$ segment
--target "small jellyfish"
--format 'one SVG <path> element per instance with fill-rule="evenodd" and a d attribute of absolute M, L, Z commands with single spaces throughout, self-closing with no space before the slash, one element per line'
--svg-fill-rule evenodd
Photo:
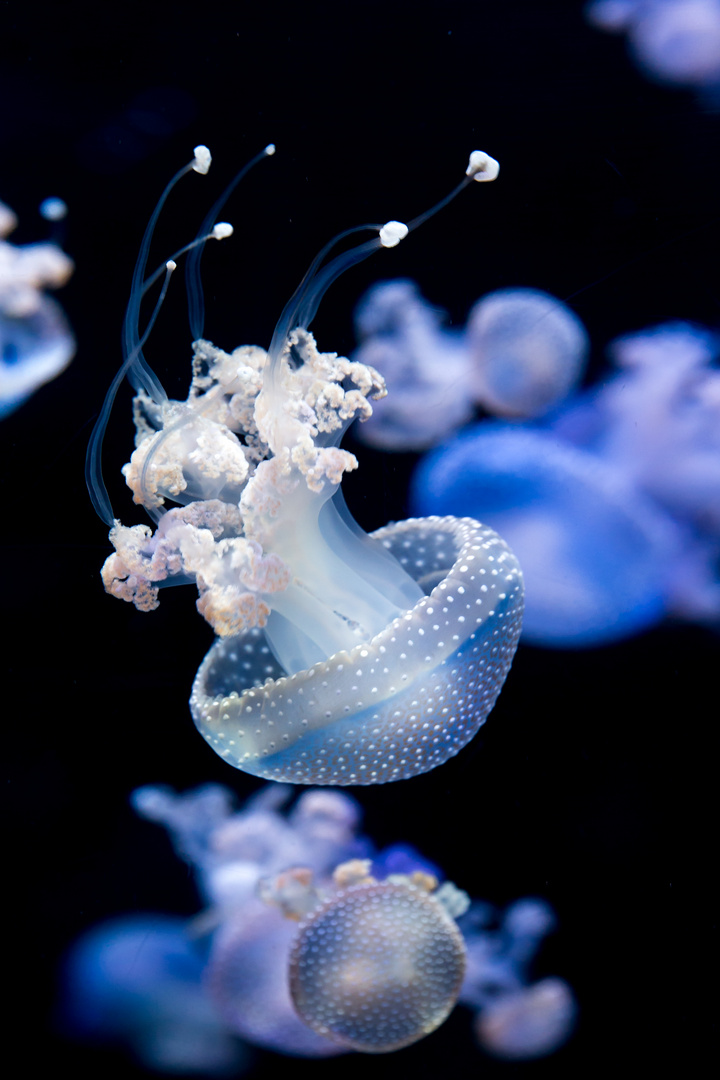
<path fill-rule="evenodd" d="M 580 320 L 565 304 L 539 289 L 500 289 L 483 297 L 470 312 L 466 333 L 473 366 L 476 399 L 493 415 L 519 417 L 536 417 L 544 414 L 561 401 L 578 385 L 584 372 L 589 346 L 587 334 Z"/>
<path fill-rule="evenodd" d="M 160 273 L 143 278 L 157 207 L 143 241 L 126 322 L 127 355 L 109 393 L 88 453 L 88 483 L 97 511 L 109 524 L 115 549 L 102 570 L 106 591 L 147 611 L 157 607 L 160 586 L 195 581 L 199 591 L 198 609 L 219 636 L 196 675 L 189 704 L 197 727 L 212 748 L 233 766 L 272 780 L 318 784 L 376 784 L 405 778 L 430 770 L 456 753 L 472 738 L 493 707 L 514 656 L 522 615 L 522 577 L 516 558 L 498 535 L 475 520 L 437 517 L 391 524 L 368 537 L 350 517 L 339 490 L 343 474 L 358 467 L 356 457 L 338 445 L 351 421 L 371 416 L 370 400 L 386 393 L 381 374 L 367 365 L 319 351 L 308 327 L 327 288 L 345 269 L 383 247 L 392 247 L 445 202 L 406 225 L 395 221 L 369 228 L 376 236 L 327 262 L 334 240 L 321 251 L 280 317 L 268 351 L 250 345 L 228 354 L 201 338 L 194 342 L 193 377 L 187 402 L 170 401 L 144 359 L 138 320 L 141 297 Z M 136 503 L 144 506 L 158 527 L 126 527 L 114 518 L 98 462 L 102 435 L 117 387 L 126 373 L 135 384 L 136 449 L 123 471 Z M 495 178 L 498 163 L 475 151 L 455 195 L 472 181 Z M 206 223 L 196 244 L 228 234 L 229 226 Z M 198 147 L 196 159 L 180 173 L 208 170 L 209 151 Z"/>
<path fill-rule="evenodd" d="M 321 1058 L 349 1052 L 386 1053 L 420 1040 L 440 1026 L 458 1002 L 473 1011 L 479 1043 L 498 1056 L 533 1057 L 553 1051 L 569 1037 L 576 1011 L 572 990 L 559 978 L 531 981 L 528 973 L 542 938 L 554 929 L 554 915 L 545 901 L 519 900 L 501 914 L 485 902 L 473 902 L 415 849 L 398 844 L 377 853 L 371 840 L 359 832 L 360 808 L 347 794 L 325 790 L 305 790 L 287 812 L 288 789 L 276 784 L 262 789 L 236 812 L 225 789 L 210 785 L 178 796 L 167 788 L 143 788 L 132 797 L 137 811 L 169 829 L 178 852 L 194 867 L 205 910 L 189 923 L 152 916 L 131 917 L 94 929 L 74 947 L 66 967 L 66 992 L 75 1033 L 125 1037 L 155 1068 L 173 1069 L 173 1049 L 185 1045 L 188 1067 L 216 1073 L 233 1053 L 233 1039 L 298 1057 Z"/>
<path fill-rule="evenodd" d="M 631 54 L 642 71 L 649 77 L 659 82 L 695 87 L 716 104 L 720 99 L 720 0 L 594 0 L 586 6 L 586 15 L 590 23 L 606 31 L 627 33 Z"/>
<path fill-rule="evenodd" d="M 474 418 L 478 406 L 495 415 L 522 418 L 541 417 L 561 402 L 580 383 L 586 364 L 589 340 L 581 321 L 564 303 L 537 289 L 504 289 L 487 294 L 473 307 L 464 330 L 443 328 L 443 313 L 427 304 L 412 281 L 392 281 L 372 287 L 357 307 L 356 326 L 360 344 L 352 359 L 381 369 L 388 387 L 388 397 L 378 401 L 368 422 L 357 428 L 358 438 L 382 449 L 403 451 L 428 449 Z"/>
<path fill-rule="evenodd" d="M 312 1029 L 353 1049 L 373 1053 L 394 1051 L 421 1039 L 443 1023 L 458 999 L 465 971 L 465 947 L 458 926 L 439 900 L 409 880 L 377 882 L 373 880 L 344 889 L 311 912 L 299 928 L 290 955 L 290 991 L 297 1013 Z"/>
<path fill-rule="evenodd" d="M 8 207 L 0 202 L 0 417 L 7 415 L 21 405 L 36 389 L 57 376 L 69 363 L 75 353 L 75 341 L 61 307 L 44 293 L 45 288 L 58 288 L 65 284 L 74 269 L 72 260 L 53 243 L 40 243 L 15 246 L 4 238 L 16 227 L 17 219 Z"/>

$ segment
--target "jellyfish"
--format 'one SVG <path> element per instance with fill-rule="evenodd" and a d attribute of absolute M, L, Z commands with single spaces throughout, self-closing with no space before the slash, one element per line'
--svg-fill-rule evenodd
<path fill-rule="evenodd" d="M 324 292 L 342 271 L 382 247 L 394 247 L 405 234 L 446 203 L 446 199 L 408 225 L 394 221 L 369 228 L 376 237 L 326 262 L 336 241 L 323 248 L 280 317 L 268 351 L 247 345 L 228 353 L 199 337 L 194 342 L 193 375 L 187 402 L 169 401 L 141 353 L 148 331 L 141 336 L 138 324 L 140 298 L 162 271 L 144 281 L 147 253 L 160 202 L 144 238 L 126 320 L 126 359 L 111 388 L 90 447 L 87 478 L 95 506 L 110 526 L 114 551 L 101 571 L 106 591 L 146 611 L 157 607 L 160 586 L 195 581 L 200 595 L 196 606 L 218 635 L 196 676 L 189 704 L 197 727 L 213 749 L 233 766 L 271 780 L 317 784 L 375 784 L 406 778 L 432 769 L 454 755 L 472 738 L 494 705 L 512 661 L 522 618 L 522 577 L 516 558 L 498 534 L 473 519 L 441 517 L 390 524 L 367 537 L 349 515 L 340 490 L 342 476 L 357 467 L 357 458 L 337 445 L 350 422 L 371 415 L 371 400 L 386 393 L 382 376 L 368 365 L 319 351 L 308 328 Z M 98 462 L 102 435 L 117 387 L 126 373 L 135 384 L 136 449 L 123 471 L 136 503 L 146 508 L 157 527 L 122 525 L 113 515 Z M 477 150 L 453 196 L 474 180 L 494 179 L 498 164 Z M 230 225 L 206 223 L 196 244 L 229 235 Z M 185 172 L 207 170 L 210 152 L 200 147 Z"/>
<path fill-rule="evenodd" d="M 194 869 L 205 910 L 192 920 L 146 915 L 122 918 L 92 930 L 72 948 L 65 970 L 68 1024 L 79 1034 L 129 1041 L 157 1069 L 172 1069 L 174 1047 L 184 1046 L 187 1068 L 213 1073 L 242 1058 L 243 1044 L 301 1057 L 327 1057 L 349 1052 L 384 1053 L 403 1048 L 435 1031 L 458 1003 L 472 1010 L 478 1042 L 495 1056 L 523 1058 L 544 1055 L 562 1045 L 572 1030 L 577 1008 L 570 987 L 558 977 L 530 978 L 530 971 L 541 940 L 556 927 L 554 913 L 542 899 L 516 900 L 502 914 L 486 903 L 472 900 L 416 849 L 400 843 L 380 851 L 360 831 L 361 811 L 356 801 L 340 791 L 306 789 L 288 810 L 290 788 L 275 784 L 265 786 L 236 811 L 229 791 L 213 784 L 179 796 L 167 787 L 142 788 L 132 796 L 136 811 L 167 828 L 177 851 Z"/>
<path fill-rule="evenodd" d="M 589 349 L 588 336 L 580 320 L 567 305 L 541 290 L 524 288 L 498 290 L 487 295 L 475 305 L 469 315 L 466 333 L 473 364 L 476 398 L 494 415 L 526 418 L 543 416 L 562 400 L 579 384 L 584 373 Z"/>
<path fill-rule="evenodd" d="M 360 344 L 352 359 L 381 369 L 387 382 L 388 397 L 378 402 L 366 424 L 356 428 L 359 439 L 385 450 L 427 450 L 475 418 L 478 405 L 493 415 L 523 418 L 540 417 L 555 408 L 580 382 L 587 362 L 588 338 L 582 323 L 566 304 L 536 288 L 497 289 L 480 299 L 470 313 L 465 330 L 443 328 L 443 313 L 427 304 L 413 282 L 400 280 L 376 284 L 359 303 L 355 318 Z"/>
<path fill-rule="evenodd" d="M 39 243 L 16 246 L 5 239 L 17 224 L 16 215 L 4 204 L 0 203 L 0 417 L 7 415 L 16 409 L 41 386 L 54 378 L 67 367 L 75 352 L 75 341 L 61 307 L 42 291 L 47 288 L 58 288 L 65 284 L 73 270 L 72 260 L 54 243 Z"/>
<path fill-rule="evenodd" d="M 471 389 L 469 355 L 461 333 L 443 328 L 443 313 L 425 302 L 413 281 L 398 280 L 378 283 L 362 298 L 355 311 L 355 328 L 360 343 L 352 358 L 383 372 L 388 394 L 375 404 L 372 414 L 362 426 L 356 425 L 355 432 L 362 441 L 384 450 L 397 451 L 422 450 L 439 442 L 450 433 L 474 419 L 476 405 Z"/>
<path fill-rule="evenodd" d="M 642 71 L 651 78 L 659 82 L 696 88 L 715 105 L 720 101 L 720 2 L 716 0 L 594 0 L 586 6 L 586 15 L 590 23 L 605 31 L 627 33 L 631 54 Z"/>
<path fill-rule="evenodd" d="M 675 322 L 628 335 L 611 344 L 610 355 L 619 370 L 601 386 L 570 398 L 542 424 L 480 424 L 468 427 L 422 460 L 413 478 L 411 504 L 416 513 L 465 513 L 482 517 L 505 535 L 521 559 L 526 583 L 525 640 L 550 647 L 591 647 L 615 641 L 647 629 L 667 615 L 717 625 L 720 617 L 720 440 L 720 374 L 714 362 L 720 350 L 720 337 L 709 329 Z"/>

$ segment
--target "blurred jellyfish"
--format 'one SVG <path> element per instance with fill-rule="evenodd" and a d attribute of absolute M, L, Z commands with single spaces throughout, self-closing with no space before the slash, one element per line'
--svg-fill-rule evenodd
<path fill-rule="evenodd" d="M 42 291 L 46 288 L 58 288 L 65 284 L 73 270 L 73 262 L 54 243 L 40 243 L 15 246 L 4 239 L 16 227 L 17 219 L 8 207 L 0 202 L 0 417 L 7 415 L 23 403 L 39 387 L 57 376 L 67 366 L 75 352 L 75 341 L 61 307 Z"/>
<path fill-rule="evenodd" d="M 543 416 L 576 387 L 584 373 L 588 349 L 588 337 L 579 319 L 564 303 L 537 289 L 504 289 L 489 293 L 472 308 L 465 331 L 443 329 L 441 312 L 427 305 L 412 281 L 384 282 L 370 289 L 356 310 L 356 327 L 360 343 L 352 359 L 382 370 L 388 390 L 388 397 L 375 403 L 372 416 L 356 431 L 359 438 L 382 449 L 406 451 L 427 449 L 473 419 L 478 404 L 494 415 L 526 418 Z"/>
<path fill-rule="evenodd" d="M 500 289 L 487 295 L 476 304 L 469 315 L 466 335 L 471 358 L 476 398 L 493 415 L 527 418 L 541 416 L 565 398 L 580 382 L 585 369 L 589 345 L 587 334 L 580 320 L 567 306 L 548 294 L 537 289 Z"/>
<path fill-rule="evenodd" d="M 720 0 L 594 0 L 585 8 L 589 22 L 603 30 L 626 33 L 632 55 L 645 74 L 657 81 L 699 89 L 708 101 L 720 104 Z"/>
<path fill-rule="evenodd" d="M 548 646 L 595 646 L 641 631 L 667 615 L 717 623 L 720 615 L 720 372 L 712 363 L 720 350 L 719 335 L 688 324 L 668 324 L 619 339 L 610 351 L 621 372 L 601 386 L 573 398 L 543 426 L 488 424 L 468 428 L 422 461 L 413 480 L 412 505 L 416 512 L 471 514 L 502 530 L 521 560 L 526 582 L 525 639 Z"/>
<path fill-rule="evenodd" d="M 228 1031 L 203 989 L 202 979 L 206 958 L 204 947 L 188 933 L 185 919 L 155 915 L 121 917 L 87 932 L 75 945 L 64 974 L 67 992 L 63 997 L 61 1024 L 67 1033 L 80 1040 L 92 1042 L 115 1041 L 129 1045 L 140 1061 L 148 1068 L 161 1071 L 218 1075 L 242 1072 L 247 1055 L 241 1042 Z"/>
<path fill-rule="evenodd" d="M 361 343 L 352 359 L 382 372 L 388 395 L 374 404 L 372 414 L 356 433 L 363 441 L 383 449 L 405 451 L 433 446 L 448 434 L 474 417 L 475 405 L 470 385 L 468 351 L 460 333 L 442 329 L 442 313 L 428 305 L 413 282 L 400 280 L 380 284 L 370 289 L 360 302 L 355 313 L 356 332 Z"/>
<path fill-rule="evenodd" d="M 319 351 L 308 327 L 327 288 L 348 267 L 384 247 L 391 247 L 448 200 L 411 222 L 359 227 L 375 237 L 326 262 L 335 240 L 322 249 L 280 317 L 268 351 L 245 345 L 228 354 L 201 338 L 194 343 L 193 376 L 187 402 L 170 401 L 143 357 L 139 318 L 141 298 L 162 271 L 144 278 L 153 225 L 173 183 L 188 171 L 207 172 L 210 151 L 200 146 L 193 161 L 169 184 L 145 232 L 125 324 L 126 358 L 110 389 L 89 448 L 87 478 L 94 506 L 107 523 L 115 550 L 101 571 L 106 591 L 146 611 L 157 607 L 160 586 L 196 581 L 200 595 L 197 607 L 219 636 L 196 674 L 190 704 L 195 723 L 208 744 L 231 765 L 267 779 L 314 784 L 375 784 L 406 778 L 432 769 L 454 755 L 474 736 L 494 705 L 514 656 L 522 614 L 522 578 L 516 559 L 499 536 L 477 522 L 450 518 L 400 522 L 366 536 L 350 516 L 339 491 L 342 478 L 358 461 L 338 444 L 351 421 L 372 415 L 370 400 L 386 393 L 382 376 L 368 365 Z M 114 517 L 99 465 L 102 435 L 117 388 L 126 374 L 135 386 L 136 449 L 123 471 L 136 503 L 144 506 L 158 527 L 125 527 Z M 476 150 L 454 195 L 474 181 L 494 179 L 498 163 Z M 213 212 L 192 247 L 233 232 L 229 224 L 215 225 Z M 268 146 L 255 161 L 275 152 Z"/>
<path fill-rule="evenodd" d="M 552 1052 L 569 1037 L 577 1010 L 569 986 L 558 978 L 529 982 L 529 970 L 542 938 L 554 928 L 554 914 L 543 900 L 518 900 L 502 916 L 486 903 L 473 902 L 415 850 L 401 844 L 378 853 L 369 839 L 359 834 L 360 811 L 356 801 L 339 792 L 305 791 L 288 813 L 281 811 L 290 789 L 275 785 L 263 789 L 235 813 L 226 790 L 212 785 L 178 797 L 167 788 L 143 788 L 134 794 L 135 807 L 142 815 L 167 826 L 179 854 L 194 867 L 206 911 L 188 924 L 161 916 L 126 918 L 92 930 L 74 946 L 65 969 L 66 1023 L 77 1034 L 125 1041 L 155 1069 L 171 1069 L 181 1047 L 186 1069 L 219 1074 L 242 1063 L 241 1040 L 282 1053 L 314 1058 L 352 1051 L 383 1053 L 407 1046 L 437 1029 L 459 1001 L 475 1012 L 478 1041 L 490 1052 L 505 1057 L 533 1057 Z"/>

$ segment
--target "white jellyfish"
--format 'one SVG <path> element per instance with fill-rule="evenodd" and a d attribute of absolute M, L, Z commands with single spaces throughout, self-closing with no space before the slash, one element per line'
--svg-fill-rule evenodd
<path fill-rule="evenodd" d="M 409 1045 L 436 1029 L 448 1016 L 458 999 L 465 971 L 465 946 L 457 924 L 433 893 L 410 879 L 378 882 L 371 878 L 346 888 L 311 912 L 298 929 L 289 958 L 290 993 L 299 1016 L 314 1030 L 351 1048 L 367 1052 L 387 1052 Z"/>
<path fill-rule="evenodd" d="M 0 417 L 7 415 L 23 403 L 40 386 L 54 378 L 65 369 L 75 353 L 75 341 L 61 307 L 43 291 L 48 288 L 58 288 L 66 283 L 74 268 L 71 260 L 55 243 L 38 243 L 19 246 L 10 243 L 4 238 L 17 226 L 17 219 L 9 207 L 0 202 Z"/>
<path fill-rule="evenodd" d="M 159 273 L 143 280 L 156 209 L 143 241 L 126 322 L 127 357 L 108 395 L 89 453 L 88 482 L 97 510 L 112 527 L 110 538 L 116 550 L 102 569 L 106 591 L 147 611 L 157 606 L 159 586 L 195 579 L 200 593 L 198 608 L 219 636 L 197 673 L 190 702 L 195 723 L 210 745 L 231 765 L 270 779 L 299 783 L 352 784 L 384 783 L 430 770 L 460 750 L 484 722 L 501 689 L 516 647 L 522 614 L 522 577 L 512 552 L 497 534 L 471 519 L 437 518 L 391 524 L 368 538 L 351 519 L 339 492 L 343 473 L 357 468 L 357 458 L 337 445 L 351 421 L 371 414 L 370 400 L 385 393 L 382 376 L 370 366 L 318 351 L 308 327 L 326 290 L 343 270 L 383 247 L 390 247 L 448 200 L 406 225 L 365 226 L 375 237 L 326 262 L 335 240 L 321 251 L 280 317 L 268 352 L 248 345 L 228 354 L 203 339 L 194 343 L 193 377 L 187 402 L 169 401 L 144 359 L 138 321 L 140 299 Z M 135 382 L 136 450 L 123 472 L 136 500 L 157 522 L 156 532 L 145 526 L 125 527 L 114 519 L 99 467 L 100 442 L 115 391 L 125 373 Z M 473 180 L 493 179 L 496 162 L 476 152 L 456 193 Z M 209 225 L 197 243 L 220 233 Z"/>

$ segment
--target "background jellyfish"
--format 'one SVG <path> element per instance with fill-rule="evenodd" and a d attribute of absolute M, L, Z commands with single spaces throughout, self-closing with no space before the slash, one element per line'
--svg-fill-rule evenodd
<path fill-rule="evenodd" d="M 75 945 L 66 963 L 64 1022 L 79 1035 L 128 1042 L 150 1067 L 218 1073 L 242 1066 L 240 1039 L 289 1055 L 321 1058 L 354 1050 L 377 1054 L 396 1050 L 421 1040 L 442 1024 L 458 1001 L 475 1011 L 475 1036 L 492 1055 L 522 1059 L 549 1054 L 569 1038 L 577 1009 L 569 985 L 557 977 L 531 981 L 529 972 L 541 941 L 555 926 L 552 910 L 543 900 L 514 901 L 503 914 L 468 897 L 411 847 L 395 845 L 378 852 L 370 839 L 359 833 L 360 808 L 352 798 L 336 792 L 305 791 L 288 813 L 282 811 L 290 790 L 276 785 L 261 789 L 238 811 L 233 811 L 230 792 L 213 784 L 179 796 L 167 788 L 142 788 L 132 796 L 137 812 L 168 827 L 177 853 L 194 867 L 206 910 L 190 923 L 159 916 L 130 916 L 93 929 Z"/>
<path fill-rule="evenodd" d="M 61 377 L 3 420 L 3 675 L 7 946 L 12 988 L 7 1011 L 10 1052 L 42 1075 L 147 1077 L 146 1070 L 105 1048 L 65 1040 L 52 1024 L 53 976 L 59 954 L 87 927 L 135 911 L 166 912 L 185 921 L 199 906 L 188 867 L 173 857 L 162 830 L 150 828 L 126 809 L 128 791 L 162 777 L 180 791 L 235 776 L 245 795 L 254 785 L 206 750 L 186 716 L 193 672 L 214 638 L 182 589 L 166 589 L 152 619 L 108 600 L 96 575 L 106 547 L 82 482 L 84 448 L 115 357 L 131 260 L 154 197 L 189 147 L 206 138 L 224 167 L 179 193 L 156 239 L 160 257 L 193 229 L 200 187 L 210 203 L 232 171 L 273 138 L 284 156 L 253 176 L 228 212 L 239 247 L 217 245 L 204 257 L 208 337 L 224 347 L 264 338 L 319 243 L 349 222 L 422 211 L 448 184 L 448 163 L 472 132 L 502 160 L 503 180 L 452 206 L 394 250 L 391 267 L 371 260 L 337 283 L 315 326 L 319 340 L 350 356 L 353 306 L 382 274 L 412 279 L 457 328 L 480 296 L 499 288 L 533 285 L 567 301 L 593 335 L 588 386 L 603 376 L 605 346 L 629 331 L 682 319 L 698 326 L 717 326 L 716 218 L 720 163 L 716 116 L 697 109 L 695 94 L 648 82 L 627 57 L 623 38 L 598 33 L 584 19 L 582 4 L 425 4 L 411 20 L 402 5 L 361 4 L 350 22 L 327 4 L 285 11 L 282 25 L 268 6 L 74 5 L 65 5 L 6 4 L 0 13 L 2 194 L 27 229 L 47 192 L 61 190 L 72 207 L 72 255 L 78 269 L 60 296 L 78 340 L 78 356 Z M 711 851 L 715 762 L 708 750 L 708 702 L 716 696 L 717 638 L 707 625 L 665 622 L 634 638 L 586 651 L 519 648 L 496 715 L 462 754 L 411 783 L 362 789 L 365 830 L 381 847 L 408 838 L 463 888 L 503 909 L 514 896 L 545 896 L 556 910 L 562 931 L 546 939 L 538 970 L 568 978 L 581 1005 L 576 1035 L 552 1057 L 514 1065 L 479 1055 L 469 1014 L 458 1007 L 432 1036 L 396 1054 L 285 1061 L 303 1079 L 339 1068 L 388 1080 L 402 1062 L 420 1080 L 445 1075 L 450 1060 L 456 1080 L 576 1078 L 598 1069 L 702 1075 L 711 1051 L 713 964 L 706 948 L 716 922 Z M 346 444 L 363 463 L 343 484 L 351 512 L 367 532 L 408 516 L 407 484 L 417 456 L 360 449 L 349 431 Z M 127 128 L 113 141 L 114 122 L 142 92 L 177 87 L 191 98 L 198 118 L 170 135 L 155 111 L 144 158 L 125 154 Z M 180 277 L 175 278 L 158 325 L 157 372 L 172 398 L 186 397 L 187 307 Z M 112 502 L 128 499 L 120 469 L 131 445 L 130 392 L 122 389 L 105 459 Z M 258 1049 L 246 1063 L 248 1080 L 276 1077 L 284 1063 Z M 113 170 L 87 151 L 87 137 L 101 129 L 111 143 Z M 413 151 L 429 149 L 421 167 Z"/>
<path fill-rule="evenodd" d="M 701 90 L 704 99 L 716 107 L 720 102 L 720 3 L 716 0 L 594 0 L 585 8 L 589 23 L 607 31 L 626 33 L 632 56 L 642 71 L 654 80 L 678 86 L 688 86 Z"/>
<path fill-rule="evenodd" d="M 380 448 L 398 451 L 421 450 L 431 446 L 472 419 L 478 405 L 495 415 L 527 418 L 543 415 L 566 396 L 582 379 L 589 345 L 582 323 L 564 303 L 537 289 L 501 289 L 488 294 L 473 307 L 464 330 L 442 328 L 442 313 L 423 300 L 417 287 L 410 281 L 384 282 L 372 288 L 357 306 L 355 321 L 361 343 L 353 359 L 382 370 L 389 392 L 387 397 L 377 402 L 367 423 L 355 430 L 358 438 Z"/>
<path fill-rule="evenodd" d="M 484 424 L 469 428 L 423 460 L 413 480 L 413 506 L 418 513 L 468 513 L 490 522 L 508 536 L 523 564 L 528 589 L 524 630 L 527 640 L 553 646 L 593 646 L 640 631 L 668 615 L 716 623 L 720 617 L 720 583 L 717 575 L 720 556 L 720 444 L 718 440 L 720 373 L 715 365 L 720 338 L 709 331 L 686 324 L 668 324 L 619 339 L 610 349 L 620 371 L 598 388 L 570 399 L 543 426 Z"/>
<path fill-rule="evenodd" d="M 75 341 L 61 307 L 42 291 L 48 288 L 58 288 L 65 284 L 73 271 L 73 261 L 54 243 L 39 243 L 16 246 L 5 239 L 17 225 L 17 219 L 11 209 L 0 202 L 0 417 L 7 415 L 20 405 L 39 387 L 54 378 L 65 369 L 75 353 Z"/>

